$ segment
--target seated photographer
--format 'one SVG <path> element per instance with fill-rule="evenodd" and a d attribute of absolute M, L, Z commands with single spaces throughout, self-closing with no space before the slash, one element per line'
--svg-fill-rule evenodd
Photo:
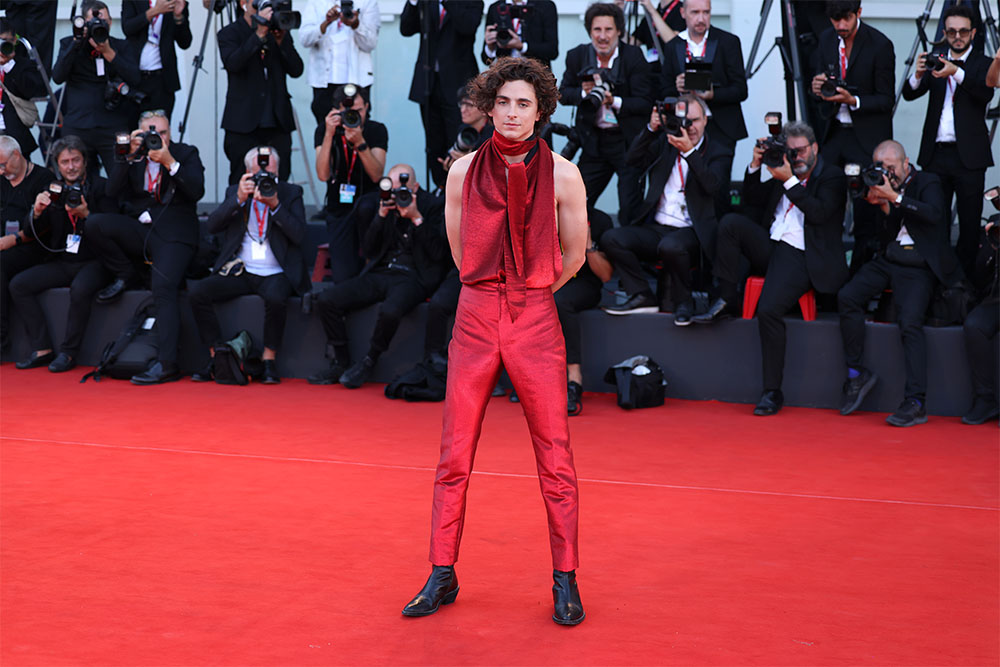
<path fill-rule="evenodd" d="M 482 62 L 489 67 L 498 57 L 531 57 L 541 62 L 547 67 L 551 67 L 551 61 L 558 57 L 558 16 L 555 3 L 551 0 L 497 0 L 488 7 L 485 22 L 484 42 L 481 58 Z"/>
<path fill-rule="evenodd" d="M 362 249 L 369 261 L 360 275 L 323 291 L 314 299 L 328 340 L 329 368 L 309 378 L 312 384 L 331 384 L 337 382 L 349 388 L 358 388 L 369 379 L 380 356 L 388 347 L 403 317 L 426 298 L 432 289 L 439 284 L 446 268 L 447 247 L 443 221 L 443 201 L 421 189 L 410 166 L 401 164 L 393 167 L 380 183 L 380 195 L 369 195 L 379 199 L 378 209 L 367 228 Z M 376 303 L 380 304 L 368 354 L 352 366 L 348 344 L 346 317 L 347 313 Z"/>
<path fill-rule="evenodd" d="M 36 64 L 32 61 L 26 48 L 14 31 L 13 25 L 6 19 L 0 16 L 0 135 L 12 136 L 18 143 L 24 156 L 28 158 L 38 146 L 28 127 L 22 121 L 18 113 L 18 104 L 9 98 L 14 95 L 31 104 L 30 99 L 46 94 L 46 89 Z"/>
<path fill-rule="evenodd" d="M 462 122 L 462 127 L 455 142 L 446 155 L 437 159 L 447 173 L 454 161 L 476 150 L 492 136 L 494 129 L 490 117 L 478 109 L 468 93 L 467 87 L 463 86 L 458 92 L 459 106 Z"/>
<path fill-rule="evenodd" d="M 180 379 L 177 362 L 180 319 L 178 292 L 183 285 L 185 274 L 198 246 L 199 232 L 196 205 L 204 194 L 204 169 L 196 147 L 170 141 L 170 120 L 160 111 L 148 111 L 140 115 L 140 128 L 132 132 L 128 144 L 118 144 L 126 154 L 123 161 L 113 163 L 106 191 L 121 202 L 124 214 L 93 214 L 86 220 L 85 232 L 95 252 L 114 277 L 114 281 L 98 293 L 97 302 L 110 302 L 120 297 L 128 286 L 137 284 L 139 277 L 138 266 L 151 262 L 151 286 L 155 310 L 158 359 L 148 370 L 131 378 L 134 384 L 154 384 Z"/>
<path fill-rule="evenodd" d="M 750 215 L 729 213 L 720 220 L 713 270 L 718 282 L 718 296 L 707 313 L 692 318 L 696 323 L 709 324 L 736 312 L 738 285 L 745 277 L 740 269 L 749 261 L 751 275 L 765 275 L 765 282 L 758 302 L 757 315 L 762 357 L 763 395 L 753 414 L 763 416 L 776 414 L 783 405 L 782 385 L 786 342 L 784 317 L 810 289 L 827 294 L 836 293 L 848 276 L 842 237 L 843 216 L 846 204 L 846 179 L 843 171 L 819 157 L 814 131 L 802 122 L 785 123 L 781 135 L 758 139 L 744 179 L 743 199 Z M 762 163 L 772 178 L 762 183 Z"/>
<path fill-rule="evenodd" d="M 840 325 L 848 374 L 845 384 L 841 414 L 848 415 L 860 407 L 864 399 L 877 382 L 878 377 L 863 366 L 866 309 L 872 298 L 891 287 L 894 304 L 898 309 L 905 365 L 904 399 L 896 411 L 885 420 L 891 425 L 905 427 L 927 422 L 925 399 L 927 380 L 926 343 L 923 326 L 937 281 L 950 288 L 964 278 L 955 255 L 948 242 L 945 202 L 940 181 L 935 174 L 919 171 L 910 164 L 902 145 L 890 139 L 879 144 L 872 157 L 875 168 L 880 168 L 881 182 L 868 188 L 865 198 L 878 209 L 879 248 L 874 258 L 863 265 L 838 294 Z"/>
<path fill-rule="evenodd" d="M 998 364 L 997 334 L 1000 329 L 1000 213 L 996 213 L 990 217 L 980 236 L 980 244 L 973 273 L 971 277 L 980 295 L 979 303 L 968 313 L 963 324 L 963 328 L 974 399 L 973 405 L 961 420 L 965 424 L 976 425 L 995 421 L 1000 414 L 996 383 L 996 376 Z M 993 187 L 986 194 L 996 209 L 1000 211 L 1000 187 Z"/>
<path fill-rule="evenodd" d="M 264 299 L 263 384 L 276 384 L 281 381 L 274 361 L 284 333 L 287 299 L 294 294 L 304 295 L 311 287 L 301 248 L 306 226 L 302 187 L 277 180 L 279 156 L 273 147 L 256 147 L 245 155 L 246 172 L 239 183 L 227 189 L 225 201 L 209 215 L 208 232 L 222 235 L 222 249 L 212 268 L 212 276 L 188 284 L 189 298 L 202 342 L 209 346 L 210 356 L 214 357 L 215 345 L 223 341 L 221 328 L 213 304 L 245 295 L 258 294 Z M 195 382 L 211 381 L 214 376 L 213 360 L 206 368 L 192 377 Z"/>
<path fill-rule="evenodd" d="M 642 171 L 649 170 L 649 189 L 634 224 L 614 228 L 604 235 L 600 245 L 616 268 L 628 298 L 623 304 L 604 308 L 609 314 L 618 315 L 659 310 L 659 303 L 650 290 L 640 261 L 662 261 L 664 270 L 669 277 L 675 309 L 674 325 L 688 326 L 694 313 L 691 272 L 703 253 L 710 259 L 714 254 L 717 221 L 713 196 L 720 190 L 728 190 L 728 167 L 732 159 L 731 151 L 706 134 L 707 107 L 702 99 L 688 94 L 679 100 L 670 99 L 654 107 L 648 125 L 632 144 L 626 159 L 633 166 Z"/>
<path fill-rule="evenodd" d="M 327 183 L 326 198 L 326 221 L 329 238 L 329 255 L 333 282 L 341 282 L 356 275 L 361 270 L 362 260 L 359 250 L 359 226 L 353 213 L 362 194 L 377 192 L 377 184 L 384 171 L 389 134 L 385 125 L 368 118 L 370 107 L 367 93 L 353 84 L 346 84 L 334 93 L 333 106 L 326 115 L 324 125 L 318 127 L 315 134 L 316 172 L 319 179 Z"/>
<path fill-rule="evenodd" d="M 0 208 L 0 231 L 3 235 L 0 239 L 0 349 L 9 346 L 9 283 L 18 273 L 45 260 L 48 254 L 35 240 L 31 233 L 29 218 L 35 199 L 55 178 L 51 171 L 30 161 L 23 155 L 17 142 L 12 136 L 0 135 Z M 8 234 L 5 229 L 16 224 L 19 231 Z"/>
<path fill-rule="evenodd" d="M 15 364 L 20 369 L 36 368 L 47 364 L 49 372 L 63 372 L 74 368 L 89 318 L 94 295 L 111 277 L 97 257 L 85 233 L 85 223 L 91 212 L 117 212 L 117 202 L 106 194 L 104 178 L 88 176 L 86 166 L 87 148 L 79 138 L 70 135 L 57 140 L 51 148 L 59 176 L 36 196 L 29 225 L 35 244 L 46 252 L 45 261 L 21 271 L 10 281 L 10 293 L 13 304 L 24 321 L 32 351 L 29 357 Z M 49 288 L 70 287 L 70 300 L 64 337 L 57 356 L 38 297 Z"/>
<path fill-rule="evenodd" d="M 624 32 L 624 16 L 621 9 L 613 3 L 595 3 L 586 8 L 585 25 L 592 41 L 575 47 L 566 54 L 566 66 L 560 87 L 560 104 L 576 107 L 575 125 L 582 151 L 578 166 L 586 188 L 588 208 L 593 208 L 614 174 L 618 176 L 619 221 L 631 220 L 631 212 L 642 201 L 639 174 L 625 164 L 625 155 L 630 144 L 643 128 L 652 105 L 653 95 L 646 60 L 640 48 L 620 42 Z"/>
<path fill-rule="evenodd" d="M 140 111 L 160 108 L 165 110 L 169 118 L 172 114 L 176 93 L 181 87 L 178 73 L 175 46 L 188 50 L 192 42 L 187 0 L 122 0 L 122 29 L 133 52 L 139 54 L 139 66 L 142 79 L 138 89 L 146 96 L 139 105 Z"/>
<path fill-rule="evenodd" d="M 52 72 L 53 83 L 64 84 L 61 109 L 63 114 L 62 136 L 74 135 L 80 138 L 88 148 L 87 165 L 92 175 L 97 175 L 100 163 L 110 177 L 115 151 L 115 133 L 133 124 L 136 110 L 126 91 L 137 90 L 141 83 L 137 54 L 132 52 L 125 41 L 109 36 L 112 22 L 107 5 L 100 0 L 85 0 L 81 5 L 81 15 L 74 18 L 72 35 L 61 40 L 59 53 Z"/>

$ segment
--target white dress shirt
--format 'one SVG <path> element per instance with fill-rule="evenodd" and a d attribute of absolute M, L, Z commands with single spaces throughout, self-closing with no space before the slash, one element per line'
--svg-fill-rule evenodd
<path fill-rule="evenodd" d="M 703 145 L 704 135 L 693 148 L 685 153 L 678 154 L 679 160 L 675 158 L 675 163 L 661 195 L 654 219 L 657 224 L 679 228 L 692 227 L 692 222 L 688 209 L 685 190 L 690 170 L 686 159 Z"/>
<path fill-rule="evenodd" d="M 948 143 L 957 141 L 954 122 L 954 94 L 958 86 L 964 82 L 965 70 L 960 66 L 955 73 L 946 79 L 946 89 L 938 128 L 935 141 Z M 956 56 L 953 52 L 949 52 L 949 59 L 965 62 L 971 50 L 971 44 L 962 55 Z M 915 90 L 920 85 L 920 81 L 914 73 L 908 81 L 911 88 Z M 923 76 L 932 76 L 929 70 Z"/>
<path fill-rule="evenodd" d="M 770 227 L 770 239 L 785 243 L 801 251 L 805 251 L 804 226 L 804 214 L 799 208 L 795 206 L 787 196 L 787 191 L 796 185 L 803 183 L 793 174 L 783 185 L 786 194 L 781 197 L 774 212 L 774 217 Z M 754 173 L 761 168 L 755 168 L 748 168 L 749 173 Z"/>
<path fill-rule="evenodd" d="M 358 29 L 352 29 L 339 20 L 328 25 L 324 33 L 319 30 L 329 9 L 335 5 L 339 6 L 339 0 L 310 0 L 302 13 L 302 23 L 299 33 L 300 42 L 311 51 L 306 71 L 309 85 L 314 88 L 325 88 L 331 84 L 353 83 L 363 87 L 371 85 L 373 81 L 372 53 L 376 47 L 380 23 L 378 0 L 355 0 L 354 7 L 359 17 Z"/>

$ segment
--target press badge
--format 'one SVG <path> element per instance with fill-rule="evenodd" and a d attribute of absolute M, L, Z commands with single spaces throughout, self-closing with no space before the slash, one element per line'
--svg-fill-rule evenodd
<path fill-rule="evenodd" d="M 77 234 L 68 234 L 66 241 L 66 252 L 76 254 L 80 251 L 81 236 Z"/>
<path fill-rule="evenodd" d="M 251 259 L 258 261 L 262 261 L 266 259 L 266 248 L 265 244 L 260 242 L 254 241 L 251 245 Z"/>
<path fill-rule="evenodd" d="M 95 61 L 96 70 L 97 76 L 105 76 L 105 61 L 103 57 L 98 57 Z"/>
<path fill-rule="evenodd" d="M 353 204 L 357 189 L 356 185 L 344 183 L 346 184 L 341 184 L 339 192 L 339 202 L 342 204 Z"/>
<path fill-rule="evenodd" d="M 613 110 L 609 108 L 605 108 L 604 117 L 604 122 L 611 124 L 616 125 L 618 124 L 618 120 Z"/>

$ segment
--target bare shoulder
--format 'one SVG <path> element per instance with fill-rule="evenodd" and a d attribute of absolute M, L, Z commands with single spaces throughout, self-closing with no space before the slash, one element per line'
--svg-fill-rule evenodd
<path fill-rule="evenodd" d="M 554 177 L 557 188 L 557 196 L 559 189 L 568 188 L 572 188 L 583 185 L 582 178 L 577 166 L 557 153 L 553 152 L 554 166 Z"/>
<path fill-rule="evenodd" d="M 453 162 L 448 172 L 448 186 L 447 191 L 452 192 L 456 191 L 461 192 L 465 177 L 476 151 L 466 155 Z"/>

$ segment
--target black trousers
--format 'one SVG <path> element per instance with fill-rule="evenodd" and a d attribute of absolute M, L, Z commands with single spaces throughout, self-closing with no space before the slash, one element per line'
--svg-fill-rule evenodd
<path fill-rule="evenodd" d="M 851 368 L 861 369 L 864 350 L 866 308 L 870 300 L 888 287 L 892 289 L 894 302 L 898 308 L 905 364 L 905 378 L 904 397 L 917 399 L 923 402 L 926 394 L 927 376 L 926 343 L 923 327 L 936 279 L 930 268 L 903 266 L 891 263 L 881 254 L 865 264 L 838 293 L 841 331 L 847 365 Z"/>
<path fill-rule="evenodd" d="M 623 286 L 629 296 L 642 293 L 649 293 L 649 286 L 641 267 L 640 261 L 654 262 L 662 260 L 664 269 L 671 280 L 671 295 L 674 305 L 691 300 L 692 279 L 690 271 L 699 258 L 700 246 L 694 228 L 679 228 L 654 223 L 619 227 L 608 230 L 602 237 L 601 246 L 617 270 Z"/>
<path fill-rule="evenodd" d="M 995 296 L 981 303 L 968 314 L 963 325 L 964 335 L 972 380 L 974 397 L 992 404 L 997 404 L 996 377 L 998 360 L 997 343 L 997 334 L 1000 329 L 1000 302 Z"/>
<path fill-rule="evenodd" d="M 717 220 L 725 214 L 732 211 L 732 204 L 729 192 L 732 180 L 732 169 L 737 141 L 730 138 L 728 134 L 720 129 L 713 116 L 708 119 L 707 131 L 715 142 L 724 146 L 729 149 L 730 156 L 723 160 L 724 165 L 723 170 L 726 179 L 723 185 L 714 194 L 713 199 L 715 203 Z"/>
<path fill-rule="evenodd" d="M 210 346 L 222 340 L 221 326 L 214 308 L 215 303 L 231 300 L 240 296 L 258 294 L 265 302 L 263 347 L 276 351 L 281 343 L 286 322 L 287 300 L 295 291 L 284 272 L 268 276 L 260 276 L 245 271 L 237 276 L 222 276 L 217 274 L 189 283 L 188 288 L 190 302 L 202 342 Z"/>
<path fill-rule="evenodd" d="M 458 269 L 454 267 L 447 275 L 430 298 L 428 305 L 428 313 L 425 334 L 424 350 L 426 355 L 438 354 L 447 358 L 447 340 L 451 319 L 457 309 L 461 287 Z"/>
<path fill-rule="evenodd" d="M 335 285 L 319 294 L 317 308 L 328 340 L 334 347 L 343 349 L 348 343 L 346 316 L 349 312 L 380 302 L 376 321 L 370 344 L 368 356 L 375 360 L 387 349 L 403 317 L 425 299 L 426 291 L 413 273 L 376 269 Z M 344 363 L 350 360 L 338 358 L 337 362 Z"/>
<path fill-rule="evenodd" d="M 596 148 L 593 152 L 584 149 L 578 161 L 578 167 L 585 185 L 588 210 L 594 207 L 613 176 L 618 175 L 619 217 L 619 225 L 627 225 L 633 222 L 629 217 L 637 205 L 637 195 L 641 202 L 641 189 L 639 183 L 639 174 L 634 169 L 626 170 L 625 156 L 628 146 L 620 129 L 603 129 L 595 128 Z"/>
<path fill-rule="evenodd" d="M 318 126 L 325 126 L 325 116 L 331 111 L 333 104 L 333 95 L 336 90 L 348 82 L 337 84 L 329 84 L 323 88 L 312 88 L 313 92 L 313 97 L 311 105 L 311 109 Z M 358 89 L 368 94 L 370 94 L 371 86 L 361 87 Z"/>
<path fill-rule="evenodd" d="M 260 128 L 251 133 L 241 133 L 226 131 L 224 139 L 224 152 L 230 162 L 229 185 L 236 184 L 246 171 L 244 157 L 248 151 L 258 146 L 273 146 L 280 157 L 278 175 L 280 181 L 288 181 L 291 171 L 291 133 L 278 128 Z"/>
<path fill-rule="evenodd" d="M 163 69 L 149 71 L 143 71 L 139 89 L 148 96 L 139 107 L 140 112 L 150 110 L 164 110 L 168 118 L 173 119 L 172 113 L 175 103 L 175 92 L 167 86 Z"/>
<path fill-rule="evenodd" d="M 61 136 L 75 135 L 83 141 L 87 148 L 87 174 L 92 178 L 98 176 L 100 172 L 100 166 L 103 165 L 106 173 L 110 174 L 115 157 L 115 134 L 120 131 L 128 131 L 130 128 L 76 128 L 69 126 L 64 126 L 61 130 Z M 99 113 L 105 113 L 102 108 Z"/>
<path fill-rule="evenodd" d="M 941 181 L 948 209 L 945 214 L 950 224 L 952 199 L 955 196 L 959 223 L 959 236 L 956 247 L 956 253 L 965 274 L 970 276 L 975 274 L 975 260 L 977 252 L 984 201 L 982 194 L 985 188 L 985 169 L 967 169 L 963 166 L 955 144 L 951 143 L 936 143 L 933 155 L 933 159 L 925 171 L 938 175 Z"/>
<path fill-rule="evenodd" d="M 51 76 L 55 28 L 57 17 L 58 2 L 42 2 L 21 0 L 16 2 L 5 3 L 7 17 L 13 25 L 15 33 L 28 39 L 36 48 L 49 76 Z"/>
<path fill-rule="evenodd" d="M 601 302 L 601 285 L 596 281 L 577 276 L 570 280 L 553 295 L 565 341 L 567 364 L 582 364 L 582 356 L 581 329 L 579 315 L 582 311 L 594 308 Z"/>
<path fill-rule="evenodd" d="M 9 339 L 9 314 L 11 298 L 10 289 L 11 282 L 19 273 L 44 261 L 49 257 L 49 253 L 36 242 L 29 242 L 0 251 L 0 341 L 6 343 Z"/>
<path fill-rule="evenodd" d="M 13 303 L 25 322 L 32 351 L 53 348 L 51 336 L 39 300 L 40 293 L 52 288 L 70 286 L 70 301 L 64 338 L 58 350 L 74 358 L 78 354 L 89 318 L 95 293 L 108 283 L 111 275 L 98 260 L 75 261 L 60 258 L 55 260 L 36 265 L 21 272 L 11 281 L 10 290 Z"/>
<path fill-rule="evenodd" d="M 854 248 L 852 252 L 850 272 L 853 276 L 862 265 L 873 257 L 877 250 L 877 207 L 860 198 L 852 199 Z M 844 126 L 834 119 L 831 131 L 821 150 L 821 155 L 825 163 L 835 165 L 842 168 L 847 163 L 859 164 L 862 168 L 872 163 L 874 147 L 868 151 L 861 144 L 852 128 Z"/>
<path fill-rule="evenodd" d="M 360 253 L 359 233 L 357 227 L 357 218 L 351 214 L 339 216 L 327 211 L 326 218 L 331 274 L 333 283 L 340 283 L 358 275 L 363 266 L 363 260 Z"/>
<path fill-rule="evenodd" d="M 151 260 L 151 289 L 155 305 L 158 357 L 161 362 L 176 363 L 178 356 L 180 317 L 178 298 L 189 265 L 195 254 L 195 247 L 180 243 L 163 241 L 155 232 L 150 233 L 150 226 L 127 216 L 115 214 L 93 214 L 86 221 L 86 238 L 92 245 L 105 267 L 116 277 L 127 281 L 134 280 L 137 275 L 136 267 L 148 256 Z"/>
<path fill-rule="evenodd" d="M 447 179 L 447 173 L 437 159 L 444 156 L 455 141 L 461 125 L 461 117 L 456 98 L 457 90 L 446 91 L 443 87 L 438 73 L 431 73 L 431 84 L 429 101 L 420 105 L 421 117 L 425 131 L 426 145 L 426 164 L 434 183 L 439 187 L 444 187 Z"/>

